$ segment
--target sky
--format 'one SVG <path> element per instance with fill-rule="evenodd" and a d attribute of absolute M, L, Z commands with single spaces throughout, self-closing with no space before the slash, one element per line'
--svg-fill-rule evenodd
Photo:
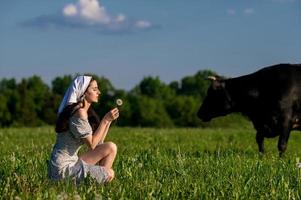
<path fill-rule="evenodd" d="M 193 75 L 200 70 L 209 69 L 228 77 L 236 77 L 253 72 L 263 67 L 281 63 L 301 63 L 301 0 L 129 0 L 0 0 L 0 78 L 15 78 L 19 80 L 35 75 L 40 76 L 48 85 L 57 76 L 91 73 L 108 78 L 115 88 L 129 90 L 139 83 L 146 76 L 158 76 L 163 82 L 180 81 L 183 77 Z"/>

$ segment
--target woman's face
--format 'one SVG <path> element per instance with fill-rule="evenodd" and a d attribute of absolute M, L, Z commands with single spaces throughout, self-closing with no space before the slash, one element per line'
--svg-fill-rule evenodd
<path fill-rule="evenodd" d="M 98 98 L 100 94 L 100 91 L 98 87 L 97 82 L 98 81 L 94 80 L 89 84 L 89 86 L 86 91 L 85 94 L 85 98 L 89 103 L 98 102 Z"/>

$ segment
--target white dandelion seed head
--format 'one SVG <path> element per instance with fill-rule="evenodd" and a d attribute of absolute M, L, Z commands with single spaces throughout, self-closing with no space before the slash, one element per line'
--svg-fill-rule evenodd
<path fill-rule="evenodd" d="M 117 105 L 120 106 L 124 103 L 123 102 L 122 99 L 117 99 L 116 102 Z"/>

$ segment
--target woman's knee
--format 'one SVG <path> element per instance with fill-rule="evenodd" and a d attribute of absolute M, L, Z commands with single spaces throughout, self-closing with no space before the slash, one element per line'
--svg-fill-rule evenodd
<path fill-rule="evenodd" d="M 117 145 L 115 143 L 111 142 L 107 142 L 106 144 L 111 152 L 116 153 L 117 153 Z"/>

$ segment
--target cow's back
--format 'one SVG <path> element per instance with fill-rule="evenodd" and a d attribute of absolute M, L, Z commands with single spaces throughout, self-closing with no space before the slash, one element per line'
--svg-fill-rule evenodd
<path fill-rule="evenodd" d="M 301 86 L 301 64 L 280 64 L 264 68 L 258 71 L 251 74 L 231 79 L 230 78 L 231 85 L 235 84 L 234 88 L 235 87 L 239 87 L 240 91 L 242 91 L 255 88 L 262 92 L 262 96 L 264 93 L 275 94 L 284 93 L 292 87 Z"/>
<path fill-rule="evenodd" d="M 275 65 L 270 67 L 264 68 L 254 73 L 252 76 L 254 80 L 252 82 L 256 84 L 260 94 L 266 98 L 270 100 L 274 99 L 276 100 L 285 96 L 291 95 L 293 91 L 296 95 L 298 94 L 301 100 L 301 65 L 284 64 Z"/>
<path fill-rule="evenodd" d="M 268 67 L 264 68 L 252 74 L 250 74 L 250 77 L 255 80 L 258 81 L 263 84 L 264 83 L 268 85 L 283 82 L 281 83 L 286 82 L 297 81 L 301 82 L 301 64 L 277 64 L 279 65 L 275 65 Z"/>
<path fill-rule="evenodd" d="M 243 101 L 250 106 L 255 102 L 254 106 L 259 106 L 261 105 L 272 108 L 278 105 L 279 101 L 285 98 L 289 97 L 301 102 L 301 64 L 280 64 L 264 68 L 258 71 L 251 74 L 227 80 L 229 85 L 231 89 L 235 88 L 233 94 L 241 97 L 238 98 L 244 98 Z M 256 107 L 257 109 L 261 109 L 260 107 Z"/>

